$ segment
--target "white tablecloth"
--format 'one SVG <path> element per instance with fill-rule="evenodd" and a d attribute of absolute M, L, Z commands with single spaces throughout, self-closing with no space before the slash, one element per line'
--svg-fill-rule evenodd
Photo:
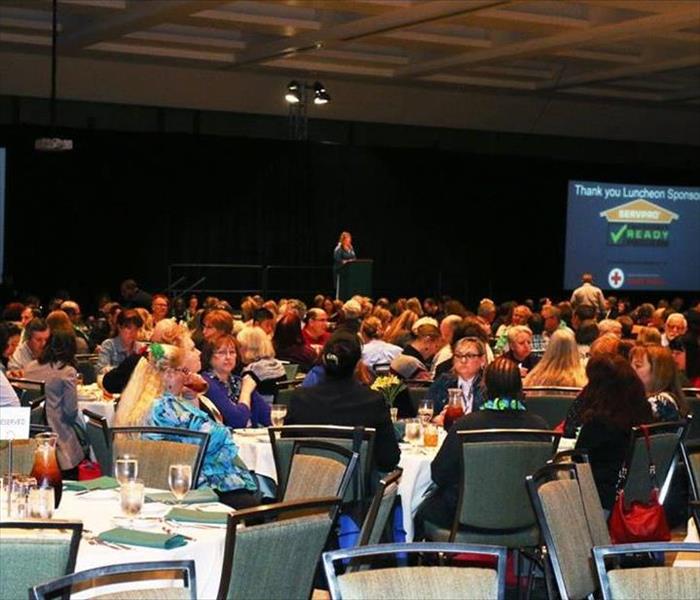
<path fill-rule="evenodd" d="M 149 561 L 178 560 L 192 559 L 196 562 L 197 598 L 215 598 L 218 590 L 223 559 L 225 535 L 226 531 L 225 527 L 207 529 L 183 526 L 175 530 L 196 539 L 184 546 L 170 550 L 137 547 L 133 547 L 129 550 L 119 550 L 100 545 L 90 544 L 84 539 L 80 543 L 76 565 L 76 571 L 114 564 Z M 76 496 L 74 492 L 64 492 L 60 507 L 54 516 L 59 519 L 82 520 L 85 529 L 94 534 L 98 534 L 116 526 L 111 518 L 121 515 L 117 490 L 95 492 L 86 495 Z M 159 503 L 147 503 L 148 514 L 160 507 L 165 513 L 169 507 Z M 227 511 L 232 509 L 221 504 L 220 511 Z M 163 532 L 160 528 L 147 529 L 157 533 Z M 89 597 L 89 595 L 75 594 L 74 598 Z M 138 583 L 130 587 L 138 587 Z"/>
<path fill-rule="evenodd" d="M 689 554 L 678 553 L 673 563 L 674 567 L 683 567 L 700 568 L 700 560 L 697 553 Z M 696 527 L 693 518 L 691 517 L 688 522 L 687 534 L 684 540 L 685 543 L 697 543 L 700 541 Z"/>
<path fill-rule="evenodd" d="M 423 495 L 431 483 L 430 464 L 437 450 L 421 448 L 413 449 L 407 444 L 401 444 L 402 451 L 399 466 L 404 470 L 399 488 L 403 512 L 403 522 L 407 541 L 412 541 L 414 532 L 413 523 L 413 517 L 422 499 Z M 250 469 L 277 480 L 272 450 L 266 430 L 252 430 L 256 433 L 234 434 L 234 439 L 239 447 L 240 456 Z"/>

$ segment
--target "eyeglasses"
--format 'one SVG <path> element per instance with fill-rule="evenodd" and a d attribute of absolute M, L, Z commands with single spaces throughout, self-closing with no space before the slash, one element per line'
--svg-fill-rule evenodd
<path fill-rule="evenodd" d="M 230 349 L 226 350 L 219 350 L 215 352 L 214 351 L 214 355 L 219 357 L 232 356 L 236 357 L 236 353 L 235 349 Z"/>
<path fill-rule="evenodd" d="M 166 367 L 165 372 L 165 373 L 169 373 L 171 374 L 176 373 L 180 373 L 184 375 L 188 375 L 189 373 L 190 372 L 188 368 L 184 367 Z"/>
<path fill-rule="evenodd" d="M 465 360 L 478 358 L 483 356 L 483 354 L 477 353 L 454 353 L 453 357 L 459 360 Z"/>

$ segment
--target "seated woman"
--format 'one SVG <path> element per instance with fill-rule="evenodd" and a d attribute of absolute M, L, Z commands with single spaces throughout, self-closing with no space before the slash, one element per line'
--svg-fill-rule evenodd
<path fill-rule="evenodd" d="M 40 357 L 36 360 L 29 363 L 25 369 L 24 375 L 29 379 L 45 381 L 45 402 L 46 416 L 49 426 L 58 435 L 57 448 L 57 459 L 64 478 L 77 480 L 78 476 L 78 465 L 86 456 L 76 433 L 75 427 L 83 427 L 82 420 L 78 407 L 76 382 L 77 376 L 75 357 L 77 347 L 75 334 L 71 331 L 57 330 L 52 333 Z"/>
<path fill-rule="evenodd" d="M 380 320 L 376 317 L 369 317 L 363 320 L 360 329 L 360 335 L 363 343 L 362 350 L 362 362 L 369 368 L 373 370 L 375 365 L 389 365 L 393 359 L 402 353 L 401 347 L 382 340 L 383 332 L 383 326 Z"/>
<path fill-rule="evenodd" d="M 478 410 L 485 399 L 481 375 L 486 362 L 484 345 L 482 341 L 473 337 L 458 339 L 454 346 L 452 362 L 452 369 L 435 380 L 426 393 L 425 398 L 433 401 L 435 414 L 440 415 L 447 403 L 449 388 L 458 388 L 462 389 L 465 413 Z"/>
<path fill-rule="evenodd" d="M 618 474 L 630 442 L 631 428 L 635 426 L 654 421 L 650 405 L 646 400 L 644 386 L 628 362 L 619 355 L 605 354 L 591 357 L 586 368 L 588 382 L 583 394 L 583 400 L 580 410 L 580 419 L 583 424 L 576 443 L 576 448 L 587 452 L 596 485 L 603 508 L 609 512 L 614 504 Z"/>
<path fill-rule="evenodd" d="M 7 371 L 9 361 L 19 344 L 22 331 L 14 322 L 0 322 L 0 371 L 5 372 Z"/>
<path fill-rule="evenodd" d="M 538 364 L 528 373 L 523 382 L 524 387 L 536 386 L 583 387 L 587 381 L 574 334 L 569 329 L 558 329 L 552 334 L 544 354 Z"/>
<path fill-rule="evenodd" d="M 206 432 L 210 435 L 199 477 L 198 484 L 211 486 L 219 494 L 220 501 L 234 508 L 254 506 L 260 503 L 260 496 L 254 476 L 237 462 L 238 449 L 228 428 L 211 420 L 209 416 L 196 406 L 196 400 L 190 400 L 182 394 L 190 374 L 200 369 L 198 350 L 155 343 L 151 345 L 147 360 L 144 356 L 137 365 L 128 384 L 123 393 L 115 415 L 115 426 L 147 426 L 170 427 Z M 185 437 L 176 441 L 186 441 Z"/>
<path fill-rule="evenodd" d="M 213 343 L 205 343 L 202 358 L 204 368 L 202 376 L 208 385 L 207 397 L 212 401 L 222 415 L 224 424 L 232 428 L 259 427 L 271 426 L 270 407 L 258 393 L 253 391 L 256 385 L 251 377 L 247 376 L 243 378 L 233 373 L 236 365 L 238 353 L 238 343 L 232 335 L 218 337 Z"/>
<path fill-rule="evenodd" d="M 490 429 L 549 429 L 546 422 L 540 416 L 528 413 L 522 395 L 522 384 L 518 366 L 510 360 L 499 356 L 486 369 L 484 377 L 487 399 L 470 413 L 460 418 L 454 423 L 438 453 L 431 464 L 432 481 L 437 485 L 437 490 L 421 504 L 415 517 L 417 538 L 426 520 L 448 529 L 452 526 L 460 492 L 459 488 L 461 456 L 462 450 L 456 431 Z M 455 354 L 462 354 L 458 343 Z M 487 485 L 489 482 L 479 482 L 475 485 Z"/>
<path fill-rule="evenodd" d="M 246 327 L 237 336 L 240 347 L 240 359 L 244 366 L 240 376 L 250 375 L 257 385 L 257 390 L 263 397 L 268 404 L 272 404 L 277 394 L 277 384 L 286 379 L 286 373 L 283 364 L 275 358 L 274 348 L 267 334 L 259 327 Z"/>
<path fill-rule="evenodd" d="M 96 369 L 98 373 L 117 366 L 121 363 L 129 356 L 138 352 L 140 346 L 137 342 L 139 331 L 143 325 L 143 319 L 135 310 L 129 309 L 120 311 L 116 319 L 116 330 L 113 335 L 102 343 L 99 348 Z"/>
<path fill-rule="evenodd" d="M 678 382 L 677 368 L 670 350 L 659 345 L 637 345 L 630 351 L 630 363 L 642 382 L 655 419 L 659 421 L 675 421 L 687 415 L 688 411 L 686 403 Z"/>
<path fill-rule="evenodd" d="M 299 365 L 300 372 L 307 373 L 317 362 L 318 354 L 311 346 L 305 343 L 302 332 L 301 321 L 296 312 L 286 312 L 277 323 L 272 338 L 272 342 L 275 353 L 277 359 Z"/>

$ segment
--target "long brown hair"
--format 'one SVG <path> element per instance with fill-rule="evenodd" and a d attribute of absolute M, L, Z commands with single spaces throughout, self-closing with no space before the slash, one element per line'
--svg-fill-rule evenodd
<path fill-rule="evenodd" d="M 651 367 L 651 383 L 648 394 L 653 395 L 665 392 L 671 394 L 676 402 L 679 412 L 683 417 L 687 415 L 688 409 L 679 381 L 677 367 L 671 353 L 670 349 L 657 345 L 635 345 L 630 352 L 630 363 L 636 358 L 646 357 Z"/>
<path fill-rule="evenodd" d="M 588 362 L 586 372 L 589 382 L 583 390 L 582 422 L 586 423 L 596 418 L 609 422 L 626 431 L 636 425 L 654 422 L 653 414 L 642 382 L 627 360 L 620 356 L 607 354 L 593 357 Z"/>

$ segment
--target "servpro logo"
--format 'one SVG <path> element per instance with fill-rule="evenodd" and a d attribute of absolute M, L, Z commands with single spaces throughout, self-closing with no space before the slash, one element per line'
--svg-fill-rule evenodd
<path fill-rule="evenodd" d="M 607 244 L 614 246 L 667 246 L 669 238 L 669 226 L 673 220 L 679 220 L 679 215 L 644 199 L 640 198 L 601 212 L 600 216 L 605 218 L 608 222 L 608 233 Z"/>

